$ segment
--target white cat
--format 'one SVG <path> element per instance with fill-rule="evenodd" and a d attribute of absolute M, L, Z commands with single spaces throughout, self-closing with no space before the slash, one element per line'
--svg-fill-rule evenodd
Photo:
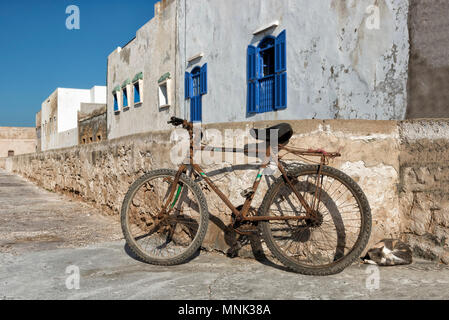
<path fill-rule="evenodd" d="M 410 246 L 403 242 L 397 239 L 384 239 L 369 250 L 367 254 L 364 258 L 364 262 L 368 264 L 375 264 L 381 266 L 408 265 L 412 263 L 412 252 Z"/>

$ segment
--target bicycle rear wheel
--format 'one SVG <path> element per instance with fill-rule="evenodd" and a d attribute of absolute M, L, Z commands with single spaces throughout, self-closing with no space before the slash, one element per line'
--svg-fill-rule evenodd
<path fill-rule="evenodd" d="M 151 264 L 166 266 L 180 264 L 192 257 L 202 244 L 207 231 L 209 218 L 206 200 L 198 185 L 184 174 L 180 178 L 175 194 L 167 209 L 168 212 L 162 220 L 156 219 L 168 198 L 175 179 L 176 171 L 170 170 L 157 170 L 144 175 L 132 185 L 124 199 L 121 212 L 121 222 L 124 235 L 128 245 L 138 257 Z"/>
<path fill-rule="evenodd" d="M 334 168 L 323 166 L 321 170 L 321 179 L 320 198 L 313 207 L 317 210 L 317 219 L 311 220 L 277 220 L 265 221 L 260 223 L 261 232 L 266 244 L 275 257 L 287 267 L 302 274 L 311 275 L 329 275 L 341 272 L 358 258 L 367 245 L 371 230 L 371 214 L 369 204 L 365 195 L 357 183 L 344 173 Z M 281 176 L 270 188 L 262 203 L 259 215 L 264 216 L 306 216 L 306 211 L 291 188 L 287 184 Z M 316 184 L 319 166 L 305 165 L 290 171 L 289 175 L 296 189 L 304 198 L 311 208 L 317 188 Z"/>

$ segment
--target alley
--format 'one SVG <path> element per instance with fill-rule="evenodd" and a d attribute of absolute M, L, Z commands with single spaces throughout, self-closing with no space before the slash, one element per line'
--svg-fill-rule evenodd
<path fill-rule="evenodd" d="M 231 259 L 219 254 L 202 252 L 197 258 L 187 264 L 168 268 L 148 265 L 138 261 L 128 251 L 123 240 L 117 217 L 109 217 L 83 203 L 72 201 L 68 198 L 43 190 L 16 176 L 0 171 L 0 299 L 304 299 L 431 299 L 440 298 L 449 299 L 449 268 L 431 262 L 417 261 L 412 266 L 394 267 L 378 269 L 364 265 L 353 265 L 340 274 L 328 277 L 309 277 L 288 272 L 275 262 L 238 259 Z M 79 289 L 69 280 L 79 269 Z"/>

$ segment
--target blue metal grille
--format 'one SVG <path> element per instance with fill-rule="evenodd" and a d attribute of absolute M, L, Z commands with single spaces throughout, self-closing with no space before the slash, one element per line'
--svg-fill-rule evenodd
<path fill-rule="evenodd" d="M 260 80 L 259 108 L 258 112 L 262 113 L 265 112 L 273 111 L 275 95 L 275 79 L 274 75 L 270 75 L 270 76 L 265 77 Z"/>
<path fill-rule="evenodd" d="M 200 90 L 201 90 L 200 85 L 200 72 L 192 74 L 192 91 L 193 95 L 191 99 L 191 121 L 193 122 L 197 122 L 202 121 L 202 98 Z"/>

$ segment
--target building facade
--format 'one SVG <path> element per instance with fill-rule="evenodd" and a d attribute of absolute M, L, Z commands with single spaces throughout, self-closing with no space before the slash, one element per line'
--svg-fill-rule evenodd
<path fill-rule="evenodd" d="M 36 133 L 35 128 L 9 127 L 0 127 L 0 158 L 4 158 L 11 157 L 23 154 L 35 153 L 36 149 Z"/>
<path fill-rule="evenodd" d="M 156 16 L 138 31 L 135 38 L 122 48 L 117 48 L 108 58 L 108 74 L 107 78 L 108 94 L 107 102 L 108 106 L 108 138 L 111 139 L 152 130 L 161 130 L 167 128 L 167 122 L 172 115 L 179 114 L 177 107 L 175 91 L 178 89 L 175 82 L 177 66 L 177 25 L 176 21 L 177 13 L 176 1 L 165 1 L 156 5 Z"/>
<path fill-rule="evenodd" d="M 426 5 L 410 0 L 313 1 L 301 0 L 234 0 L 220 1 L 192 0 L 164 0 L 155 5 L 155 17 L 137 32 L 136 38 L 123 48 L 119 48 L 108 57 L 108 134 L 111 139 L 140 132 L 167 129 L 166 120 L 173 115 L 201 123 L 248 122 L 272 120 L 333 119 L 398 120 L 421 117 L 449 117 L 448 99 L 444 99 L 447 90 L 439 90 L 437 105 L 426 101 L 435 96 L 425 88 L 436 81 L 436 73 L 444 78 L 449 68 L 447 56 L 449 43 L 441 37 L 429 36 L 441 25 L 442 13 L 447 6 L 439 1 L 425 1 Z M 422 64 L 416 56 L 427 57 L 427 64 Z M 429 62 L 430 58 L 439 63 L 438 68 Z M 429 23 L 424 24 L 422 14 Z"/>
<path fill-rule="evenodd" d="M 81 109 L 78 113 L 78 129 L 79 135 L 78 144 L 87 144 L 101 142 L 107 139 L 107 109 L 106 104 L 91 104 L 81 103 Z"/>
<path fill-rule="evenodd" d="M 106 104 L 106 87 L 95 86 L 91 90 L 58 88 L 42 103 L 41 116 L 41 151 L 70 147 L 77 145 L 79 140 L 78 127 L 78 111 L 81 111 L 81 103 L 93 103 Z"/>

